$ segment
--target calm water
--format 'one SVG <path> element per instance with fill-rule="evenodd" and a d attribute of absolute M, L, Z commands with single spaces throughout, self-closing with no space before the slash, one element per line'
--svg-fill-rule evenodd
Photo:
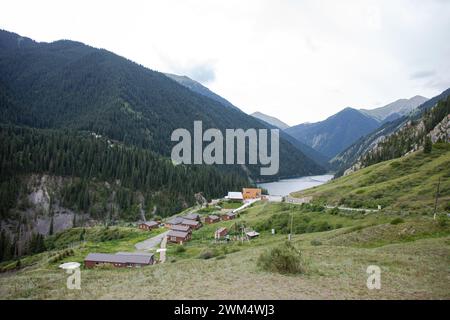
<path fill-rule="evenodd" d="M 264 188 L 268 191 L 269 195 L 285 196 L 292 192 L 298 191 L 310 188 L 316 186 L 320 185 L 332 179 L 334 175 L 320 175 L 318 176 L 307 176 L 298 178 L 281 180 L 277 182 L 265 183 L 258 184 L 258 186 Z"/>

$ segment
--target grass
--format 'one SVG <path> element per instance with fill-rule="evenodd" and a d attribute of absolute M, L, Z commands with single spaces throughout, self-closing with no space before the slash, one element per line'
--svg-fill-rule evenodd
<path fill-rule="evenodd" d="M 450 298 L 450 287 L 447 280 L 450 275 L 450 226 L 441 226 L 430 217 L 417 214 L 401 216 L 404 222 L 399 224 L 390 224 L 399 215 L 379 213 L 365 215 L 358 213 L 345 213 L 309 212 L 296 206 L 281 204 L 260 203 L 240 214 L 238 219 L 205 226 L 194 233 L 194 238 L 180 249 L 178 245 L 169 244 L 168 263 L 139 269 L 82 269 L 82 291 L 72 291 L 65 288 L 66 275 L 57 267 L 60 262 L 48 263 L 48 253 L 32 256 L 35 263 L 18 271 L 0 274 L 0 298 L 5 299 L 127 299 L 169 299 L 173 298 L 194 299 L 295 299 L 310 298 L 371 299 L 380 298 L 387 299 Z M 263 231 L 259 238 L 250 241 L 226 243 L 214 243 L 213 236 L 214 230 L 220 226 L 230 227 L 236 222 L 254 226 L 276 214 L 291 214 L 310 215 L 312 220 L 323 218 L 342 223 L 342 227 L 331 231 L 294 234 L 292 243 L 296 250 L 300 250 L 307 264 L 308 272 L 291 275 L 286 275 L 261 269 L 257 263 L 260 256 L 274 248 L 283 246 L 288 236 L 282 234 Z M 120 232 L 127 235 L 123 238 L 94 243 L 87 241 L 82 245 L 73 248 L 75 254 L 62 261 L 81 261 L 88 252 L 95 251 L 107 252 L 132 250 L 136 242 L 148 237 L 148 232 L 121 227 Z M 372 291 L 365 287 L 367 265 L 378 264 L 382 270 L 382 290 Z M 93 229 L 92 236 L 101 234 L 101 229 Z M 201 256 L 208 251 L 210 257 Z M 72 231 L 74 239 L 77 232 Z"/>

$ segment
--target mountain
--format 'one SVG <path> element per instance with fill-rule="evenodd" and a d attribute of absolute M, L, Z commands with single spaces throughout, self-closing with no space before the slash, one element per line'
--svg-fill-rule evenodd
<path fill-rule="evenodd" d="M 209 89 L 198 82 L 186 76 L 182 76 L 168 73 L 163 73 L 168 77 L 173 80 L 189 89 L 192 91 L 212 99 L 218 102 L 227 107 L 241 111 L 239 109 L 227 100 L 213 92 Z"/>
<path fill-rule="evenodd" d="M 302 142 L 313 148 L 326 156 L 331 158 L 349 146 L 361 137 L 376 129 L 379 125 L 378 121 L 353 108 L 345 108 L 345 109 L 330 117 L 323 121 L 315 123 L 306 123 L 291 127 L 284 131 Z"/>
<path fill-rule="evenodd" d="M 367 115 L 372 117 L 377 120 L 381 122 L 391 121 L 404 115 L 408 114 L 413 110 L 428 100 L 429 99 L 419 95 L 417 95 L 409 99 L 400 99 L 393 102 L 385 106 L 378 108 L 367 110 L 369 109 L 360 109 L 360 111 Z"/>
<path fill-rule="evenodd" d="M 250 115 L 252 116 L 263 121 L 281 129 L 284 130 L 288 128 L 290 126 L 275 117 L 270 116 L 260 112 L 255 112 L 251 114 Z"/>
<path fill-rule="evenodd" d="M 171 133 L 178 128 L 185 128 L 192 131 L 194 120 L 203 120 L 203 130 L 209 128 L 217 128 L 223 131 L 227 128 L 268 128 L 259 121 L 234 108 L 226 108 L 223 104 L 204 95 L 196 93 L 161 73 L 146 68 L 108 51 L 91 47 L 78 42 L 63 40 L 50 43 L 39 43 L 10 32 L 0 31 L 0 86 L 14 101 L 15 106 L 0 114 L 0 123 L 23 125 L 40 128 L 78 130 L 93 132 L 128 145 L 149 149 L 160 155 L 168 157 L 174 144 L 170 139 Z M 280 170 L 278 175 L 267 177 L 259 176 L 259 165 L 249 165 L 242 169 L 243 174 L 255 180 L 272 179 L 323 173 L 323 169 L 284 139 L 280 139 Z"/>
<path fill-rule="evenodd" d="M 361 138 L 353 144 L 333 158 L 330 162 L 332 169 L 337 172 L 337 175 L 341 175 L 349 168 L 353 167 L 353 170 L 357 169 L 360 165 L 358 165 L 358 159 L 362 158 L 371 150 L 377 147 L 377 145 L 391 135 L 403 129 L 410 121 L 420 121 L 421 117 L 429 110 L 433 108 L 440 101 L 445 101 L 450 94 L 450 89 L 447 89 L 440 94 L 426 101 L 415 109 L 407 116 L 403 116 L 390 122 L 385 123 L 378 128 Z M 397 154 L 395 151 L 393 154 Z"/>

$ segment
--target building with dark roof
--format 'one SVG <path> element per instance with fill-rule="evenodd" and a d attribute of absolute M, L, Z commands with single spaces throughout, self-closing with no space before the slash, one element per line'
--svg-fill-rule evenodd
<path fill-rule="evenodd" d="M 200 221 L 200 215 L 198 214 L 193 213 L 189 213 L 188 215 L 182 217 L 182 218 L 192 220 Z"/>
<path fill-rule="evenodd" d="M 165 226 L 169 228 L 171 228 L 171 226 L 181 224 L 181 223 L 184 219 L 180 217 L 175 217 L 171 219 L 166 222 L 165 221 Z"/>
<path fill-rule="evenodd" d="M 222 218 L 222 220 L 228 220 L 235 219 L 236 217 L 236 213 L 230 212 L 227 213 L 221 216 Z"/>
<path fill-rule="evenodd" d="M 144 230 L 151 230 L 159 227 L 159 223 L 155 221 L 146 221 L 148 222 L 143 222 L 139 223 L 138 228 Z"/>
<path fill-rule="evenodd" d="M 105 265 L 109 264 L 115 267 L 138 267 L 145 266 L 153 264 L 154 260 L 154 255 L 150 253 L 146 253 L 142 254 L 138 253 L 130 253 L 122 252 L 117 254 L 95 253 L 89 253 L 84 260 L 85 268 L 91 268 L 100 265 Z"/>
<path fill-rule="evenodd" d="M 220 217 L 216 215 L 210 215 L 205 218 L 205 223 L 208 224 L 215 223 L 220 221 Z"/>
<path fill-rule="evenodd" d="M 170 228 L 171 230 L 185 232 L 191 233 L 192 232 L 190 227 L 186 225 L 182 225 L 178 224 L 179 225 L 172 225 Z"/>
<path fill-rule="evenodd" d="M 183 219 L 181 223 L 179 224 L 183 225 L 188 226 L 192 229 L 198 229 L 203 225 L 199 222 L 194 220 L 187 219 Z"/>
<path fill-rule="evenodd" d="M 187 241 L 190 240 L 191 236 L 192 235 L 188 232 L 184 232 L 180 231 L 170 230 L 167 236 L 167 240 L 170 242 L 182 244 Z"/>

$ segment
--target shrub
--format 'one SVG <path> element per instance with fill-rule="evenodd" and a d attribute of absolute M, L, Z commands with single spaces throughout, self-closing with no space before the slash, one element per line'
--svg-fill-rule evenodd
<path fill-rule="evenodd" d="M 176 247 L 175 252 L 176 253 L 182 253 L 186 251 L 185 247 L 181 245 L 180 245 Z"/>
<path fill-rule="evenodd" d="M 334 215 L 340 214 L 338 213 L 340 212 L 338 208 L 339 207 L 335 207 L 331 209 L 328 211 L 329 214 Z"/>
<path fill-rule="evenodd" d="M 214 257 L 214 252 L 213 252 L 209 250 L 207 250 L 203 251 L 200 255 L 199 258 L 204 259 L 209 259 Z"/>
<path fill-rule="evenodd" d="M 396 217 L 398 218 L 393 218 L 395 219 L 391 220 L 390 224 L 392 225 L 396 225 L 399 224 L 404 223 L 404 220 L 402 218 Z"/>
<path fill-rule="evenodd" d="M 323 244 L 322 243 L 320 240 L 314 239 L 310 241 L 311 245 L 315 246 L 319 246 Z"/>
<path fill-rule="evenodd" d="M 282 274 L 300 274 L 306 272 L 305 262 L 302 257 L 301 252 L 294 247 L 290 242 L 286 242 L 285 244 L 271 249 L 261 254 L 257 261 L 257 265 L 261 268 L 266 271 L 272 272 L 276 272 Z"/>
<path fill-rule="evenodd" d="M 442 215 L 438 215 L 437 220 L 437 222 L 440 227 L 444 227 L 448 225 L 449 220 L 446 214 L 440 214 Z"/>

